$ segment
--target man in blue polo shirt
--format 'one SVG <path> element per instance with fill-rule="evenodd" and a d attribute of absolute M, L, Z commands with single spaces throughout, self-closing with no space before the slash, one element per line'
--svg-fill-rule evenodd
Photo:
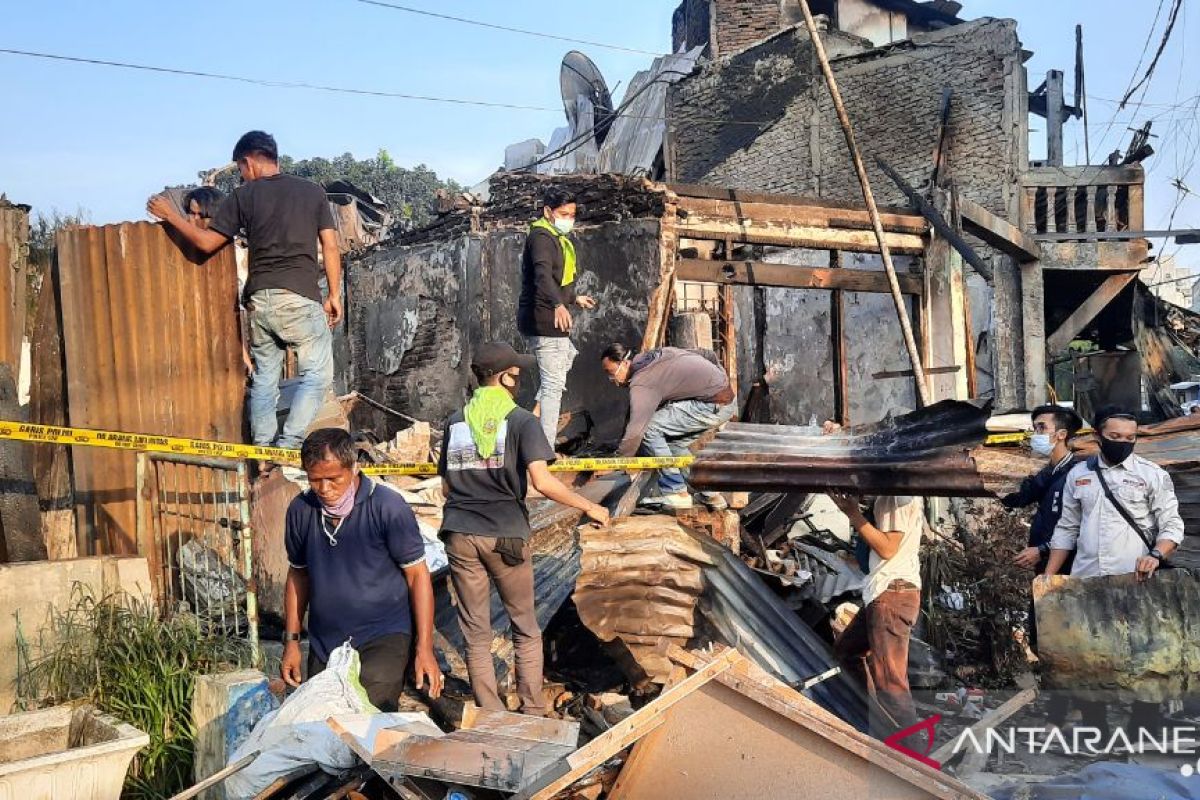
<path fill-rule="evenodd" d="M 280 671 L 285 682 L 296 687 L 301 681 L 299 639 L 305 612 L 309 612 L 309 677 L 323 670 L 332 650 L 349 639 L 361 658 L 360 680 L 372 704 L 384 711 L 395 710 L 402 690 L 415 631 L 414 683 L 437 699 L 444 684 L 433 649 L 433 591 L 422 539 L 413 512 L 399 494 L 359 473 L 353 441 L 346 431 L 326 427 L 310 434 L 301 448 L 301 463 L 311 487 L 291 502 L 286 514 L 285 539 L 289 568 L 285 589 L 285 647 Z"/>

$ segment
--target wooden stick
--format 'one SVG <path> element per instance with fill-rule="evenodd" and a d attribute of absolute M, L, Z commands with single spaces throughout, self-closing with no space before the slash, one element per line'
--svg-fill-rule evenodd
<path fill-rule="evenodd" d="M 887 245 L 881 220 L 861 155 L 856 144 L 852 127 L 813 16 L 807 0 L 799 0 L 800 7 L 834 104 L 859 181 L 891 289 L 891 293 L 898 317 L 906 348 L 912 364 L 918 397 L 921 406 L 928 406 L 931 401 L 930 390 L 907 310 L 905 299 L 900 289 L 895 268 Z"/>
<path fill-rule="evenodd" d="M 261 752 L 256 750 L 250 753 L 211 776 L 191 787 L 173 796 L 170 800 L 187 800 L 197 796 L 205 790 L 222 782 L 227 778 L 250 765 L 258 756 Z"/>
<path fill-rule="evenodd" d="M 970 726 L 969 730 L 976 736 L 977 740 L 982 741 L 986 735 L 986 731 L 1002 723 L 1030 703 L 1037 695 L 1037 689 L 1029 688 L 1017 694 Z M 945 743 L 930 755 L 931 759 L 941 762 L 946 762 L 953 756 L 955 743 L 962 737 L 960 736 Z"/>

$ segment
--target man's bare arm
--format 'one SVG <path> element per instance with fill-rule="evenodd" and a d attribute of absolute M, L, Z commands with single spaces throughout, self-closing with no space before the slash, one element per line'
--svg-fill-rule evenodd
<path fill-rule="evenodd" d="M 309 577 L 306 570 L 289 567 L 285 585 L 285 633 L 298 634 L 302 631 L 302 625 L 309 601 Z M 294 640 L 285 642 L 284 652 L 281 664 L 281 676 L 285 682 L 294 687 L 299 685 L 301 680 L 301 662 L 299 642 Z"/>
<path fill-rule="evenodd" d="M 434 617 L 434 595 L 430 573 L 426 562 L 422 560 L 416 564 L 403 569 L 410 596 L 415 629 L 414 675 L 416 687 L 420 689 L 424 688 L 433 699 L 439 698 L 442 690 L 443 680 L 436 658 L 433 645 Z"/>
<path fill-rule="evenodd" d="M 344 316 L 342 294 L 342 268 L 337 235 L 336 231 L 332 229 L 322 229 L 319 233 L 321 247 L 329 294 L 324 306 L 329 320 L 329 326 L 333 327 L 340 323 Z"/>
<path fill-rule="evenodd" d="M 164 195 L 156 195 L 150 199 L 147 205 L 147 212 L 174 228 L 196 249 L 207 254 L 214 253 L 229 242 L 229 238 L 213 230 L 202 229 L 180 214 L 173 204 Z"/>

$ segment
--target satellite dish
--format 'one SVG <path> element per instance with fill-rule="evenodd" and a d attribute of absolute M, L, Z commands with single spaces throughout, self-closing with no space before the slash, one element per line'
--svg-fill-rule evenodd
<path fill-rule="evenodd" d="M 583 53 L 574 50 L 567 53 L 562 62 L 560 73 L 560 85 L 565 113 L 574 135 L 584 133 L 579 128 L 579 118 L 578 97 L 584 97 L 593 105 L 595 125 L 594 132 L 597 146 L 601 145 L 613 120 L 612 99 L 607 85 L 597 66 Z"/>

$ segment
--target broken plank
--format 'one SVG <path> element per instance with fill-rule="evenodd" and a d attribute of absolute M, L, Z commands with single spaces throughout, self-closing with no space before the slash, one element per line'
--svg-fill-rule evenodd
<path fill-rule="evenodd" d="M 911 369 L 906 370 L 884 371 L 873 373 L 871 377 L 874 379 L 885 379 L 905 377 L 912 377 L 914 373 Z M 928 367 L 925 371 L 927 375 L 948 374 L 958 373 L 963 368 L 957 364 L 953 366 L 933 367 Z"/>
<path fill-rule="evenodd" d="M 593 740 L 550 770 L 530 787 L 516 795 L 512 800 L 547 800 L 573 783 L 587 773 L 662 724 L 665 712 L 699 688 L 744 659 L 737 651 L 730 649 L 678 684 L 666 690 L 656 699 Z"/>
<path fill-rule="evenodd" d="M 578 744 L 579 734 L 579 723 L 510 712 L 484 709 L 472 704 L 464 707 L 461 729 L 498 734 L 520 739 L 575 748 Z"/>
<path fill-rule="evenodd" d="M 857 211 L 867 218 L 867 211 L 861 203 L 800 195 L 754 192 L 708 185 L 671 183 L 666 186 L 677 195 L 677 202 L 682 207 L 695 199 L 708 199 L 730 201 L 740 204 L 753 203 L 762 203 L 789 206 L 803 206 L 827 208 L 842 211 Z M 911 216 L 911 210 L 903 207 L 880 206 L 878 208 L 885 219 L 890 215 L 905 217 Z"/>
<path fill-rule="evenodd" d="M 1063 321 L 1055 332 L 1047 338 L 1046 348 L 1049 353 L 1056 354 L 1066 349 L 1074 338 L 1114 300 L 1138 274 L 1137 272 L 1123 272 L 1109 276 L 1067 319 Z"/>
<path fill-rule="evenodd" d="M 678 222 L 679 235 L 690 238 L 723 240 L 729 239 L 736 243 L 754 244 L 874 253 L 879 252 L 878 242 L 872 230 L 865 230 L 799 225 L 781 222 L 692 215 Z M 923 253 L 925 237 L 915 234 L 884 232 L 884 241 L 892 252 L 913 255 Z"/>
<path fill-rule="evenodd" d="M 787 224 L 838 229 L 871 230 L 871 220 L 865 208 L 849 209 L 836 208 L 823 205 L 806 205 L 702 199 L 679 198 L 679 214 L 684 220 L 694 216 L 757 224 Z M 928 231 L 928 223 L 919 215 L 907 212 L 898 214 L 880 214 L 884 230 L 889 232 L 922 235 Z"/>
<path fill-rule="evenodd" d="M 399 774 L 409 777 L 423 777 L 440 781 L 512 792 L 519 791 L 527 778 L 526 769 L 527 751 L 493 742 L 463 741 L 452 734 L 440 737 L 411 736 L 387 751 L 377 754 L 371 766 L 386 778 Z"/>
<path fill-rule="evenodd" d="M 950 243 L 970 266 L 990 283 L 993 279 L 993 270 L 948 223 L 939 211 L 908 183 L 881 157 L 876 157 L 876 161 L 881 170 L 889 177 L 930 223 L 936 233 Z"/>
<path fill-rule="evenodd" d="M 755 261 L 710 261 L 699 259 L 681 259 L 675 269 L 679 279 L 712 283 L 810 289 L 823 289 L 885 294 L 891 292 L 886 273 L 878 271 L 837 268 L 804 267 Z M 897 278 L 903 294 L 921 295 L 925 289 L 922 278 L 916 275 L 898 274 Z"/>
<path fill-rule="evenodd" d="M 985 741 L 987 731 L 1003 723 L 1035 699 L 1037 695 L 1037 689 L 1029 688 L 1020 692 L 970 726 L 969 731 L 976 736 L 977 741 Z M 945 743 L 929 756 L 932 760 L 944 763 L 954 755 L 954 745 L 965 733 L 954 739 Z M 973 754 L 968 753 L 968 758 Z"/>
<path fill-rule="evenodd" d="M 957 200 L 959 210 L 965 229 L 989 245 L 1024 263 L 1040 260 L 1042 251 L 1036 240 L 1031 236 L 1001 217 L 992 213 L 982 206 L 960 195 Z"/>

